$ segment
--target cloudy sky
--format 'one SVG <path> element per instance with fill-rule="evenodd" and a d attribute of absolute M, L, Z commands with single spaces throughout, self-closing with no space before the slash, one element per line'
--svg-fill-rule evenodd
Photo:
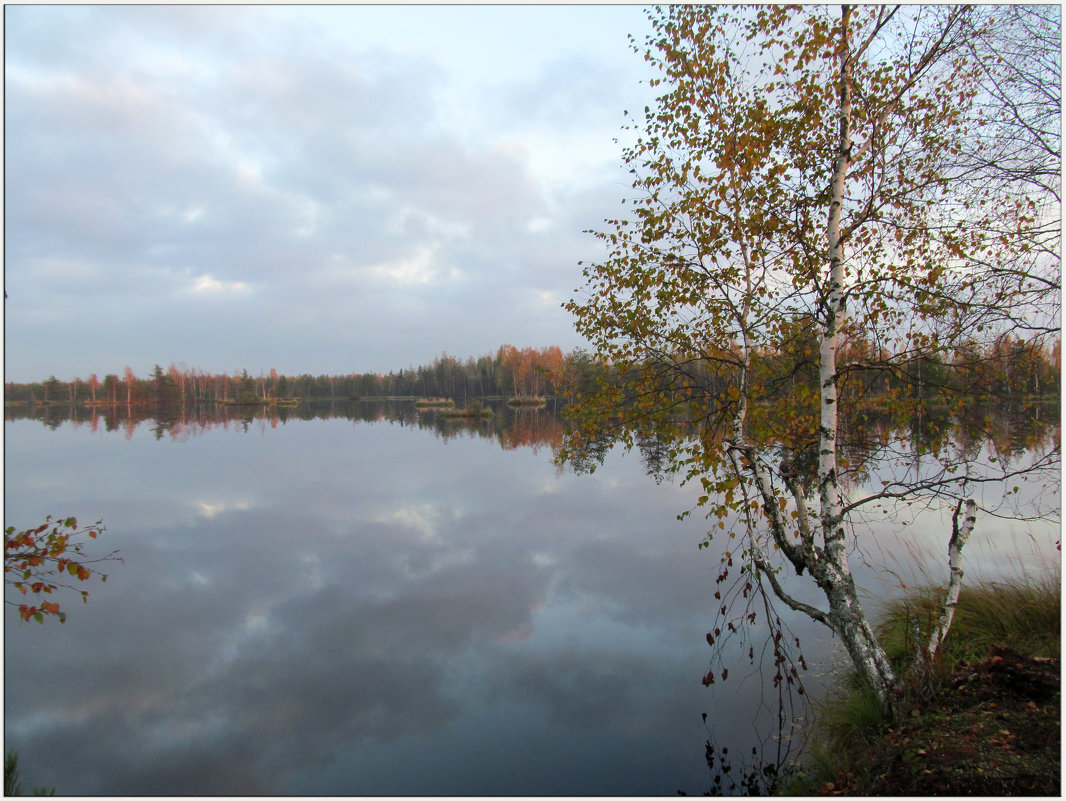
<path fill-rule="evenodd" d="M 340 373 L 393 370 L 428 362 L 443 351 L 462 357 L 494 351 L 499 344 L 572 347 L 582 344 L 561 304 L 582 283 L 578 262 L 601 254 L 595 239 L 581 232 L 617 212 L 628 185 L 619 160 L 623 109 L 641 110 L 651 97 L 644 60 L 629 48 L 627 33 L 642 41 L 649 26 L 639 6 L 522 6 L 10 7 L 5 8 L 5 288 L 5 371 L 8 382 L 120 373 L 127 364 L 139 375 L 172 362 L 213 371 Z"/>

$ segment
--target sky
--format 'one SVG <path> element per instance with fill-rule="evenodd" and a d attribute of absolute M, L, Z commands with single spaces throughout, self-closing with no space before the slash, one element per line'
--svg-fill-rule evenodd
<path fill-rule="evenodd" d="M 122 372 L 128 364 L 139 377 L 172 363 L 217 372 L 342 374 L 398 370 L 430 362 L 443 351 L 460 358 L 494 352 L 500 344 L 570 349 L 584 344 L 561 305 L 582 285 L 580 261 L 602 257 L 602 247 L 586 230 L 617 214 L 630 182 L 621 162 L 622 113 L 651 103 L 650 70 L 626 36 L 642 42 L 650 27 L 640 6 L 10 6 L 5 7 L 5 380 L 18 382 Z"/>

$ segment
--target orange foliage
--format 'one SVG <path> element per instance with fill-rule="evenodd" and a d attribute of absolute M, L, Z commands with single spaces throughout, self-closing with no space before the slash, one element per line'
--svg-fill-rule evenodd
<path fill-rule="evenodd" d="M 38 596 L 39 604 L 18 604 L 19 617 L 24 621 L 35 620 L 43 624 L 45 615 L 53 616 L 65 623 L 66 616 L 58 602 L 41 600 L 40 594 L 50 594 L 61 588 L 75 589 L 59 580 L 68 575 L 85 582 L 96 574 L 103 582 L 107 575 L 87 565 L 94 562 L 121 559 L 113 553 L 101 559 L 86 559 L 79 537 L 84 534 L 94 540 L 103 529 L 99 522 L 89 527 L 79 527 L 75 517 L 54 520 L 49 515 L 43 524 L 34 528 L 17 531 L 13 525 L 6 528 L 4 562 L 5 581 L 11 584 L 23 595 L 30 593 Z M 86 603 L 88 594 L 85 590 L 76 590 Z"/>

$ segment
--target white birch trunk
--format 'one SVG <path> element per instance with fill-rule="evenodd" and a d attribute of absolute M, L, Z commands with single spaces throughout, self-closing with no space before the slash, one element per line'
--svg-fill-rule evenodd
<path fill-rule="evenodd" d="M 847 560 L 843 508 L 840 480 L 837 470 L 837 435 L 839 421 L 837 387 L 837 355 L 840 329 L 845 319 L 844 282 L 844 259 L 841 224 L 845 185 L 851 154 L 851 54 L 849 36 L 850 7 L 844 5 L 842 12 L 839 88 L 839 135 L 836 160 L 830 188 L 831 198 L 827 227 L 830 272 L 827 296 L 828 306 L 820 347 L 819 373 L 820 387 L 820 425 L 818 470 L 820 503 L 820 518 L 826 561 L 815 574 L 829 601 L 829 619 L 863 678 L 885 708 L 890 706 L 889 692 L 896 679 L 887 658 L 862 610 Z"/>
<path fill-rule="evenodd" d="M 976 502 L 972 499 L 966 499 L 965 504 L 966 514 L 960 526 L 960 518 L 963 507 L 963 500 L 959 501 L 953 516 L 953 530 L 949 545 L 949 559 L 950 579 L 937 624 L 930 637 L 926 650 L 927 658 L 932 660 L 950 629 L 957 605 L 962 586 L 963 571 L 961 565 L 962 550 L 976 523 Z"/>
<path fill-rule="evenodd" d="M 826 550 L 836 567 L 846 569 L 846 561 L 841 558 L 844 545 L 843 519 L 839 480 L 836 472 L 837 460 L 838 401 L 837 394 L 837 352 L 840 328 L 845 314 L 843 292 L 844 275 L 843 266 L 844 261 L 841 237 L 841 220 L 845 181 L 851 144 L 851 98 L 849 52 L 847 39 L 850 8 L 845 6 L 842 13 L 843 44 L 840 57 L 840 111 L 838 151 L 830 188 L 831 200 L 827 224 L 827 233 L 830 264 L 827 313 L 821 339 L 819 359 L 820 415 L 818 472 L 822 523 Z"/>

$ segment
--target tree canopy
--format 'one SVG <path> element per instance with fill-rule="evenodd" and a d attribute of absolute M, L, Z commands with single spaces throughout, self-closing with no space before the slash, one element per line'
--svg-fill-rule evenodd
<path fill-rule="evenodd" d="M 675 470 L 704 487 L 700 500 L 718 532 L 743 540 L 743 556 L 727 551 L 722 574 L 741 559 L 743 598 L 760 591 L 830 627 L 840 637 L 862 677 L 887 707 L 896 677 L 864 613 L 849 565 L 848 543 L 862 537 L 860 522 L 875 507 L 894 512 L 900 502 L 939 506 L 949 512 L 952 587 L 961 576 L 957 555 L 979 519 L 973 488 L 1057 463 L 1057 448 L 1035 465 L 998 468 L 945 438 L 930 448 L 921 471 L 889 473 L 878 488 L 863 480 L 870 460 L 906 465 L 914 456 L 908 425 L 935 401 L 961 410 L 968 399 L 945 374 L 972 364 L 965 354 L 986 354 L 1024 319 L 1045 334 L 1057 327 L 1057 249 L 1040 237 L 1056 199 L 973 160 L 977 142 L 993 119 L 1005 124 L 1012 110 L 987 87 L 1003 70 L 977 43 L 1001 33 L 999 16 L 960 6 L 752 7 L 673 6 L 649 11 L 653 27 L 643 56 L 657 68 L 663 93 L 631 126 L 636 138 L 622 154 L 634 177 L 628 212 L 594 233 L 607 247 L 604 261 L 584 266 L 585 285 L 566 306 L 617 380 L 580 405 L 566 458 L 597 437 L 608 417 L 629 446 L 636 430 L 651 428 L 673 440 L 668 455 Z M 861 440 L 860 413 L 875 407 L 899 422 L 873 446 Z M 785 580 L 786 572 L 812 579 L 825 598 L 822 607 L 801 602 Z M 953 589 L 948 589 L 942 631 L 950 622 Z"/>

